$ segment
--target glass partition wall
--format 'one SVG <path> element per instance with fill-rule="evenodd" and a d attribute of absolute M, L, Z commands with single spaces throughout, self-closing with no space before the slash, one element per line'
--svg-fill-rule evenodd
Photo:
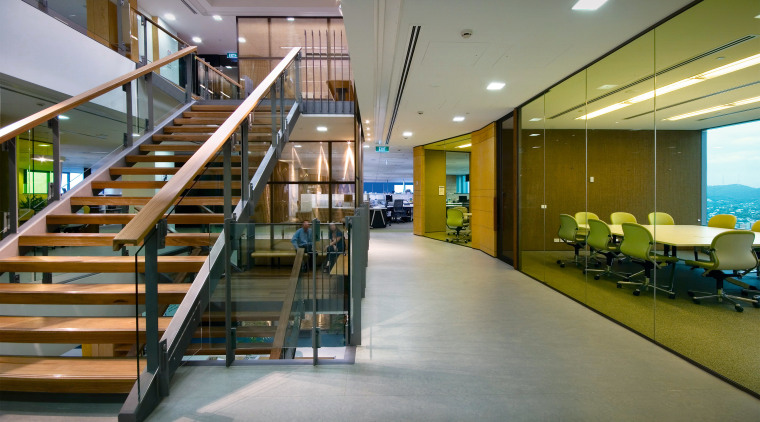
<path fill-rule="evenodd" d="M 760 120 L 760 18 L 760 6 L 756 1 L 736 0 L 726 1 L 706 0 L 681 13 L 570 77 L 518 109 L 519 128 L 519 267 L 523 272 L 756 394 L 760 394 L 760 338 L 749 333 L 760 323 L 758 304 L 730 297 L 694 299 L 707 293 L 716 294 L 721 283 L 693 262 L 715 260 L 718 249 L 710 254 L 710 245 L 717 234 L 735 227 L 730 216 L 728 224 L 705 219 L 707 203 L 723 201 L 710 212 L 740 215 L 743 229 L 760 219 L 760 208 L 752 198 L 758 187 L 750 166 L 743 167 L 746 181 L 733 175 L 726 188 L 716 176 L 708 184 L 707 167 L 733 158 L 736 168 L 760 152 L 760 136 L 748 129 L 727 131 L 707 148 L 706 134 L 709 129 Z M 726 294 L 750 299 L 759 293 L 744 289 L 748 286 L 760 287 L 757 271 L 725 269 L 732 277 L 722 282 Z M 711 158 L 711 149 L 734 148 L 735 154 Z M 751 249 L 743 246 L 741 253 L 751 256 Z"/>

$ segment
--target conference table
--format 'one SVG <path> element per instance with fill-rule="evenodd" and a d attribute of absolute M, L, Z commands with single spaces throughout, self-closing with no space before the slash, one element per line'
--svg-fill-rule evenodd
<path fill-rule="evenodd" d="M 674 256 L 678 247 L 709 247 L 716 235 L 731 229 L 695 225 L 642 225 L 652 233 L 655 242 L 672 247 Z M 623 232 L 622 225 L 609 225 L 611 233 L 616 236 L 623 236 Z M 760 233 L 755 231 L 755 246 L 760 246 Z M 578 225 L 587 228 L 587 225 Z"/>

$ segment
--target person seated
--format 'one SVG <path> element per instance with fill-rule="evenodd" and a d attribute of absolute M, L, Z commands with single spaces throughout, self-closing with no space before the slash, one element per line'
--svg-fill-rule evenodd
<path fill-rule="evenodd" d="M 345 248 L 343 234 L 341 230 L 337 228 L 336 223 L 329 223 L 329 243 L 326 248 L 327 256 L 323 270 L 325 273 L 329 273 L 336 262 L 339 254 L 343 253 Z"/>
<path fill-rule="evenodd" d="M 312 252 L 312 234 L 310 228 L 311 224 L 308 220 L 304 220 L 301 227 L 296 231 L 291 239 L 291 243 L 292 243 L 295 249 L 304 248 L 306 253 Z"/>

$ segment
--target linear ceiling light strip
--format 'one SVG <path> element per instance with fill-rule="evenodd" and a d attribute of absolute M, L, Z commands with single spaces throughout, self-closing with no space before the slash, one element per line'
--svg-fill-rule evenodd
<path fill-rule="evenodd" d="M 637 80 L 589 100 L 587 102 L 568 109 L 548 118 L 547 120 L 556 118 L 568 113 L 584 107 L 587 105 L 628 89 L 634 86 L 671 71 L 711 55 L 751 40 L 757 38 L 757 35 L 748 35 L 720 46 L 708 51 L 692 57 L 661 70 L 652 75 L 645 76 Z"/>
<path fill-rule="evenodd" d="M 741 113 L 743 113 L 751 111 L 760 110 L 760 107 L 755 107 L 747 109 L 736 111 L 731 112 L 713 116 L 701 118 L 702 119 L 697 119 L 697 121 L 703 121 L 718 118 L 724 117 Z"/>
<path fill-rule="evenodd" d="M 760 84 L 760 81 L 755 81 L 750 83 L 727 89 L 697 97 L 684 101 L 676 103 L 656 109 L 657 112 L 663 111 L 671 108 L 676 107 L 696 101 L 718 95 L 740 89 Z M 650 110 L 642 113 L 624 118 L 623 120 L 629 120 L 643 116 L 648 115 L 653 113 L 654 111 Z"/>
<path fill-rule="evenodd" d="M 413 26 L 408 46 L 400 80 L 393 110 L 386 139 L 386 144 L 389 144 L 390 139 L 400 104 L 401 99 L 409 72 L 417 42 L 421 28 L 421 26 Z"/>
<path fill-rule="evenodd" d="M 665 120 L 671 121 L 680 120 L 686 118 L 721 110 L 760 102 L 760 96 L 754 97 L 736 101 L 729 103 L 711 107 L 667 118 Z"/>

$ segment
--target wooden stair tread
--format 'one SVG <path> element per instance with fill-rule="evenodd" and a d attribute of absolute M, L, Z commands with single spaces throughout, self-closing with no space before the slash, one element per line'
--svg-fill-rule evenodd
<path fill-rule="evenodd" d="M 145 325 L 145 318 L 140 317 L 138 322 L 134 317 L 58 317 L 36 316 L 0 316 L 0 337 L 3 342 L 31 343 L 96 344 L 135 343 L 137 330 L 144 339 Z M 158 332 L 164 332 L 172 317 L 158 317 Z"/>
<path fill-rule="evenodd" d="M 236 334 L 238 338 L 243 337 L 273 337 L 276 332 L 276 326 L 236 326 Z M 224 338 L 226 331 L 224 325 L 205 326 L 202 324 L 195 330 L 195 338 Z"/>
<path fill-rule="evenodd" d="M 18 272 L 85 273 L 133 273 L 135 269 L 135 257 L 131 256 L 17 256 L 0 259 L 0 272 Z M 194 272 L 200 271 L 206 259 L 206 256 L 158 256 L 158 271 L 170 273 L 187 271 Z M 138 271 L 144 272 L 144 257 L 140 256 L 138 260 Z"/>
<path fill-rule="evenodd" d="M 216 110 L 212 111 L 198 111 L 192 110 L 194 111 L 187 111 L 183 112 L 183 117 L 188 118 L 227 118 L 233 113 L 228 111 L 220 111 Z"/>
<path fill-rule="evenodd" d="M 220 125 L 225 122 L 228 117 L 183 117 L 181 118 L 175 118 L 173 122 L 175 126 L 176 125 Z M 271 116 L 267 116 L 265 117 L 254 117 L 253 122 L 255 124 L 262 125 L 271 124 Z"/>
<path fill-rule="evenodd" d="M 160 144 L 144 144 L 140 145 L 139 150 L 145 152 L 165 151 L 176 152 L 195 152 L 200 148 L 201 144 L 172 144 L 162 143 Z"/>
<path fill-rule="evenodd" d="M 0 303 L 11 304 L 135 304 L 135 285 L 131 284 L 52 284 L 30 283 L 0 283 Z M 158 283 L 159 303 L 165 304 L 180 303 L 191 286 L 190 284 Z M 140 303 L 144 303 L 145 284 L 138 284 L 137 287 Z"/>
<path fill-rule="evenodd" d="M 212 134 L 157 134 L 152 137 L 153 142 L 163 142 L 167 141 L 178 142 L 205 142 Z M 271 134 L 261 133 L 249 133 L 248 138 L 249 141 L 262 141 L 271 140 Z"/>
<path fill-rule="evenodd" d="M 225 355 L 226 351 L 225 347 L 211 344 L 191 343 L 186 350 L 185 355 Z M 245 343 L 244 347 L 239 343 L 235 351 L 236 354 L 270 354 L 271 350 L 273 346 L 272 343 L 267 342 Z"/>
<path fill-rule="evenodd" d="M 163 134 L 180 133 L 205 133 L 212 134 L 218 129 L 219 125 L 186 125 L 178 126 L 170 125 L 163 128 Z M 268 127 L 264 125 L 259 125 L 249 128 L 249 133 L 271 133 L 271 126 Z"/>
<path fill-rule="evenodd" d="M 5 391 L 61 393 L 129 393 L 136 381 L 138 369 L 136 358 L 88 358 L 64 357 L 8 356 L 0 356 L 0 390 Z M 140 366 L 144 367 L 145 363 L 142 359 Z"/>
<path fill-rule="evenodd" d="M 105 214 L 94 213 L 90 214 L 70 214 L 48 215 L 46 219 L 47 224 L 52 225 L 75 224 L 127 224 L 137 214 Z M 219 213 L 173 213 L 166 216 L 168 224 L 223 224 L 224 220 L 224 215 Z"/>
<path fill-rule="evenodd" d="M 96 190 L 111 189 L 161 189 L 167 183 L 162 181 L 126 181 L 119 180 L 115 181 L 96 181 L 92 182 L 91 187 Z M 223 181 L 210 181 L 200 180 L 202 181 L 191 182 L 186 187 L 194 190 L 198 189 L 202 190 L 206 189 L 213 190 L 221 190 L 225 187 Z M 233 189 L 240 189 L 241 183 L 238 181 L 234 181 L 230 183 Z"/>
<path fill-rule="evenodd" d="M 113 167 L 109 169 L 111 176 L 132 175 L 172 175 L 176 174 L 180 167 Z M 222 175 L 223 171 L 223 167 L 212 167 L 204 169 L 203 175 Z M 233 175 L 240 175 L 241 171 L 240 167 L 234 167 L 231 169 Z M 251 175 L 255 173 L 256 167 L 249 167 L 249 174 Z"/>
<path fill-rule="evenodd" d="M 112 246 L 116 233 L 47 233 L 43 235 L 27 235 L 19 236 L 19 246 L 35 246 L 39 247 L 46 246 Z M 208 246 L 213 244 L 218 236 L 218 233 L 168 233 L 165 239 L 167 246 Z"/>
<path fill-rule="evenodd" d="M 241 104 L 236 105 L 214 104 L 195 104 L 191 106 L 191 111 L 195 112 L 196 111 L 222 111 L 231 113 L 235 111 Z"/>
<path fill-rule="evenodd" d="M 131 163 L 145 162 L 156 163 L 168 162 L 177 163 L 183 163 L 188 161 L 193 156 L 189 155 L 128 155 L 126 158 L 126 162 Z M 239 163 L 241 160 L 241 156 L 237 155 L 232 155 L 230 158 L 232 163 Z M 217 156 L 210 162 L 222 162 L 225 158 L 221 156 Z"/>
<path fill-rule="evenodd" d="M 72 197 L 70 200 L 71 205 L 75 206 L 90 205 L 112 205 L 116 206 L 135 205 L 146 205 L 152 197 L 139 197 L 117 196 L 84 196 L 82 197 Z M 206 197 L 180 197 L 173 203 L 183 205 L 203 205 L 207 206 L 220 205 L 224 205 L 224 197 L 214 196 Z M 240 198 L 232 197 L 233 204 L 238 202 Z"/>

